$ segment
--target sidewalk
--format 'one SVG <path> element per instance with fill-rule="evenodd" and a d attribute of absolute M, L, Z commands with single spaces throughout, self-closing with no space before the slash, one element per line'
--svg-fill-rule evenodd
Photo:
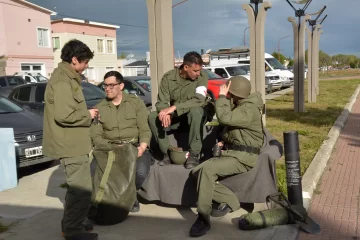
<path fill-rule="evenodd" d="M 351 240 L 360 239 L 359 206 L 360 202 L 359 198 L 360 184 L 360 97 L 358 97 L 354 105 L 347 121 L 339 137 L 326 169 L 319 183 L 318 189 L 314 193 L 310 207 L 310 215 L 321 227 L 321 233 L 314 235 L 300 232 L 298 240 L 317 239 L 347 239 Z"/>

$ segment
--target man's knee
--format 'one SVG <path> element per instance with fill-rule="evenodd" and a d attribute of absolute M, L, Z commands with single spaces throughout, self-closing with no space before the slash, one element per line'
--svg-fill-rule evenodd
<path fill-rule="evenodd" d="M 202 118 L 205 114 L 205 112 L 203 108 L 201 107 L 193 107 L 195 108 L 190 108 L 190 109 L 189 113 L 190 117 L 197 119 L 198 118 Z"/>
<path fill-rule="evenodd" d="M 212 161 L 208 160 L 206 161 L 202 164 L 202 174 L 211 175 L 216 175 L 216 170 Z"/>

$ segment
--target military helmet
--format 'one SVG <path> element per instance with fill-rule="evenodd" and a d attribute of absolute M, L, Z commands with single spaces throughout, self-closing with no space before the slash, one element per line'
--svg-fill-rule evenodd
<path fill-rule="evenodd" d="M 243 98 L 248 98 L 249 94 L 250 96 L 251 86 L 250 81 L 246 78 L 242 76 L 233 76 L 235 77 L 231 77 L 228 81 L 229 83 L 231 80 L 231 86 L 230 84 L 229 92 L 235 96 Z"/>
<path fill-rule="evenodd" d="M 177 165 L 181 165 L 185 164 L 186 160 L 187 160 L 187 156 L 188 152 L 183 150 L 182 148 L 178 148 L 172 147 L 168 150 L 170 150 L 169 156 L 171 160 L 172 163 Z"/>

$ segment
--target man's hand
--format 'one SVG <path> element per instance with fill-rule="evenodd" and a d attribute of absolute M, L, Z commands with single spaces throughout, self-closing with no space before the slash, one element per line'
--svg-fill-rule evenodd
<path fill-rule="evenodd" d="M 172 114 L 174 111 L 175 113 L 176 107 L 177 106 L 173 106 L 166 108 L 160 111 L 159 115 L 158 116 L 160 121 L 163 122 L 163 118 L 167 115 Z"/>
<path fill-rule="evenodd" d="M 98 114 L 98 109 L 91 109 L 89 110 L 88 110 L 91 116 L 91 119 L 94 119 Z"/>
<path fill-rule="evenodd" d="M 228 85 L 226 84 L 224 84 L 220 86 L 219 95 L 223 95 L 227 96 L 227 95 L 229 91 L 229 89 L 231 85 L 231 81 L 229 81 Z"/>
<path fill-rule="evenodd" d="M 171 126 L 171 116 L 170 115 L 166 115 L 163 119 L 162 124 L 163 127 L 166 128 Z"/>
<path fill-rule="evenodd" d="M 139 143 L 141 144 L 137 147 L 138 151 L 138 157 L 141 157 L 145 151 L 147 147 L 147 144 L 145 143 Z"/>

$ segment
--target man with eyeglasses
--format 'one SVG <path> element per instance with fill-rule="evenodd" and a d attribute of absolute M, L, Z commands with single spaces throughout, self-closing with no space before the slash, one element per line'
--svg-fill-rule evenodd
<path fill-rule="evenodd" d="M 122 75 L 116 71 L 111 71 L 105 74 L 103 86 L 107 97 L 95 106 L 99 112 L 99 119 L 98 124 L 93 124 L 91 127 L 91 136 L 95 147 L 111 147 L 111 145 L 121 145 L 125 143 L 131 143 L 137 147 L 136 173 L 135 184 L 138 191 L 145 180 L 150 169 L 151 161 L 151 156 L 147 148 L 150 142 L 151 132 L 147 121 L 148 115 L 148 111 L 143 101 L 135 95 L 128 94 L 123 92 L 124 88 L 124 80 Z M 138 212 L 140 208 L 139 202 L 136 200 L 130 212 Z"/>

